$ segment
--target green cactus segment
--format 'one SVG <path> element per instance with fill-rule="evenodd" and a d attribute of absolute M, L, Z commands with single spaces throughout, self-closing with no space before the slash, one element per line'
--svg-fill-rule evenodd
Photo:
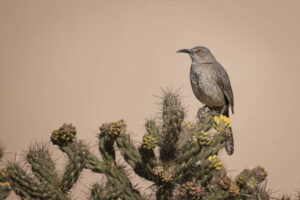
<path fill-rule="evenodd" d="M 55 172 L 55 165 L 52 159 L 51 159 L 49 151 L 46 148 L 37 146 L 30 149 L 26 157 L 28 162 L 31 166 L 32 171 L 33 173 L 38 179 L 41 183 L 46 183 L 55 185 L 59 183 L 59 179 L 56 173 Z"/>
<path fill-rule="evenodd" d="M 167 183 L 169 184 L 165 184 L 160 186 L 159 187 L 156 192 L 156 199 L 163 200 L 172 200 L 173 198 L 173 191 L 175 187 L 173 183 Z"/>
<path fill-rule="evenodd" d="M 81 143 L 79 143 L 75 142 L 71 144 L 62 148 L 63 151 L 67 153 L 69 159 L 69 163 L 66 165 L 64 174 L 63 175 L 61 182 L 62 191 L 65 192 L 65 193 L 71 189 L 78 179 L 82 170 L 83 170 L 87 162 L 87 159 L 89 155 L 89 153 L 86 147 Z"/>
<path fill-rule="evenodd" d="M 177 141 L 178 143 L 179 136 L 182 129 L 182 124 L 184 117 L 184 112 L 177 95 L 174 94 L 170 92 L 166 93 L 163 99 L 162 118 L 163 122 L 162 129 L 162 141 L 160 145 L 160 159 L 163 161 L 168 161 L 174 159 L 175 159 L 178 148 Z"/>
<path fill-rule="evenodd" d="M 123 188 L 123 192 L 120 194 L 120 198 L 126 200 L 140 200 L 141 198 L 141 196 L 139 192 L 133 188 L 131 183 L 129 179 L 126 177 L 125 173 L 122 168 L 119 167 L 112 163 L 110 167 L 108 167 L 106 174 L 109 184 L 113 186 L 115 188 Z"/>
<path fill-rule="evenodd" d="M 116 141 L 116 143 L 121 153 L 124 158 L 133 169 L 134 169 L 140 165 L 141 165 L 141 156 L 136 148 L 132 142 L 129 135 L 123 135 L 119 137 L 118 137 Z"/>
<path fill-rule="evenodd" d="M 249 190 L 252 191 L 256 189 L 260 186 L 260 183 L 264 181 L 266 178 L 268 174 L 267 173 L 264 169 L 263 167 L 258 166 L 251 170 L 246 169 L 240 173 L 237 177 L 235 181 L 238 186 L 244 190 L 242 191 L 249 193 Z"/>
<path fill-rule="evenodd" d="M 225 145 L 226 139 L 226 137 L 222 134 L 216 134 L 212 137 L 211 141 L 212 139 L 211 145 L 209 145 L 213 148 L 208 147 L 204 147 L 199 155 L 201 158 L 206 159 L 210 156 L 213 155 L 217 155 L 221 149 L 223 149 Z"/>
<path fill-rule="evenodd" d="M 202 107 L 203 108 L 199 108 L 198 113 L 198 117 L 197 115 L 198 120 L 198 124 L 197 122 L 196 127 L 198 130 L 207 131 L 212 128 L 214 123 L 214 119 L 213 115 L 215 115 L 215 113 L 211 114 L 213 113 L 206 113 L 204 110 L 206 109 Z"/>
<path fill-rule="evenodd" d="M 131 181 L 127 178 L 123 169 L 117 166 L 115 160 L 115 155 L 114 142 L 116 141 L 119 149 L 124 157 L 131 166 L 135 168 L 141 164 L 141 157 L 139 153 L 132 143 L 128 135 L 126 135 L 126 123 L 122 120 L 118 120 L 120 121 L 109 123 L 105 123 L 100 127 L 99 142 L 99 150 L 105 163 L 99 161 L 95 156 L 89 156 L 89 160 L 87 163 L 86 167 L 91 169 L 97 172 L 105 173 L 107 177 L 109 185 L 116 189 L 117 188 L 122 188 L 121 192 L 113 189 L 100 199 L 109 198 L 114 199 L 114 195 L 121 198 L 125 200 L 129 200 L 131 199 L 136 200 L 141 199 L 140 193 L 132 187 Z M 97 193 L 101 190 L 94 190 L 94 195 L 104 195 Z"/>
<path fill-rule="evenodd" d="M 147 120 L 145 124 L 145 128 L 148 134 L 149 135 L 155 137 L 157 140 L 158 144 L 161 144 L 162 141 L 160 140 L 162 140 L 159 129 L 156 124 L 154 120 Z"/>
<path fill-rule="evenodd" d="M 76 129 L 71 123 L 69 124 L 65 124 L 57 130 L 55 130 L 52 132 L 51 141 L 54 145 L 63 146 L 67 145 L 67 144 L 72 142 L 74 140 L 75 136 L 77 133 Z"/>
<path fill-rule="evenodd" d="M 96 173 L 105 173 L 107 168 L 107 165 L 103 162 L 100 161 L 97 157 L 93 155 L 89 155 L 87 161 L 85 168 L 89 169 Z"/>
<path fill-rule="evenodd" d="M 111 186 L 107 186 L 103 188 L 98 184 L 94 184 L 92 187 L 91 191 L 91 195 L 90 200 L 115 200 L 119 197 L 123 190 L 119 188 L 114 188 Z"/>
<path fill-rule="evenodd" d="M 92 186 L 90 200 L 101 200 L 102 198 L 102 194 L 103 190 L 99 184 L 97 184 L 99 183 L 95 184 Z"/>
<path fill-rule="evenodd" d="M 156 125 L 155 121 L 153 120 L 147 120 L 146 125 L 145 123 L 145 128 L 147 132 L 143 137 L 141 146 L 139 148 L 139 152 L 142 157 L 142 161 L 147 167 L 151 167 L 147 170 L 150 172 L 154 169 L 153 168 L 157 166 L 157 160 L 156 156 L 154 152 L 154 148 L 160 143 L 161 143 L 161 136 L 159 132 L 159 128 Z M 153 175 L 152 173 L 151 177 Z"/>
<path fill-rule="evenodd" d="M 26 174 L 24 170 L 20 169 L 22 168 L 16 164 L 12 164 L 8 166 L 8 167 L 10 179 L 13 183 L 12 188 L 16 194 L 20 196 L 24 199 L 53 199 L 53 197 L 57 197 L 59 192 L 58 186 L 56 186 L 45 184 L 39 184 Z"/>
<path fill-rule="evenodd" d="M 154 136 L 147 134 L 143 136 L 143 142 L 141 146 L 139 148 L 139 152 L 142 157 L 142 162 L 145 168 L 149 168 L 148 169 L 147 171 L 151 173 L 148 175 L 152 176 L 153 175 L 151 172 L 153 168 L 157 166 L 157 160 L 156 156 L 154 152 L 154 149 L 157 145 L 157 138 Z"/>
<path fill-rule="evenodd" d="M 209 138 L 209 147 L 207 144 L 207 140 L 205 140 L 206 144 L 201 144 L 201 137 L 205 137 L 209 136 L 200 130 L 200 134 L 194 134 L 182 148 L 181 150 L 182 154 L 178 156 L 176 161 L 178 165 L 178 176 L 176 176 L 176 180 L 180 182 L 188 180 L 191 176 L 197 176 L 200 178 L 210 173 L 206 170 L 210 168 L 211 164 L 208 160 L 209 156 L 217 155 L 220 150 L 224 147 L 225 143 L 225 137 L 220 134 L 216 134 L 211 138 Z M 194 172 L 196 169 L 196 175 Z"/>
<path fill-rule="evenodd" d="M 9 173 L 7 169 L 6 168 L 2 168 L 1 170 L 0 168 L 0 200 L 2 200 L 6 199 L 9 194 L 11 190 L 11 187 L 9 183 L 10 182 L 6 182 L 9 180 Z M 3 157 L 4 151 L 2 146 L 0 146 L 0 160 Z"/>
<path fill-rule="evenodd" d="M 115 154 L 114 143 L 114 139 L 112 139 L 109 135 L 105 135 L 101 134 L 99 136 L 99 150 L 101 154 L 104 161 L 107 162 L 112 163 L 110 162 L 115 162 Z"/>
<path fill-rule="evenodd" d="M 196 165 L 196 162 L 200 160 L 199 155 L 198 157 L 199 152 L 200 154 L 201 148 L 198 143 L 194 141 L 194 142 L 191 143 L 185 146 L 185 148 L 181 151 L 183 152 L 178 158 L 176 161 L 177 161 L 178 169 L 178 176 L 175 178 L 180 182 L 182 182 L 178 180 L 186 179 L 187 178 L 187 174 L 190 174 L 191 171 L 187 169 L 192 168 Z"/>
<path fill-rule="evenodd" d="M 104 161 L 107 162 L 115 162 L 115 155 L 114 142 L 117 137 L 126 133 L 126 124 L 123 119 L 118 121 L 110 123 L 105 123 L 99 128 L 100 132 L 99 137 L 99 150 L 101 154 Z"/>
<path fill-rule="evenodd" d="M 7 182 L 0 182 L 0 200 L 3 200 L 7 198 L 11 190 L 11 187 L 9 183 Z"/>
<path fill-rule="evenodd" d="M 139 148 L 139 152 L 142 157 L 142 164 L 144 167 L 145 168 L 149 168 L 147 169 L 152 175 L 152 172 L 151 172 L 153 168 L 157 166 L 157 159 L 153 149 L 147 149 L 143 148 L 142 144 Z M 151 176 L 150 173 L 149 175 Z"/>
<path fill-rule="evenodd" d="M 4 168 L 0 169 L 0 200 L 2 200 L 6 199 L 6 198 L 9 194 L 12 189 L 8 181 L 9 181 L 9 172 L 7 168 Z"/>
<path fill-rule="evenodd" d="M 152 174 L 151 167 L 149 167 L 150 158 L 151 160 L 151 165 L 155 165 L 153 162 L 155 161 L 155 157 L 154 153 L 150 149 L 150 151 L 142 149 L 141 148 L 139 152 L 134 145 L 131 140 L 129 135 L 124 134 L 120 136 L 116 139 L 116 141 L 117 145 L 122 155 L 128 164 L 132 167 L 136 174 L 148 180 L 155 181 L 156 177 Z M 140 153 L 140 151 L 146 158 L 147 155 L 149 159 L 143 158 Z M 148 160 L 148 162 L 145 161 Z M 142 161 L 144 160 L 145 162 Z"/>

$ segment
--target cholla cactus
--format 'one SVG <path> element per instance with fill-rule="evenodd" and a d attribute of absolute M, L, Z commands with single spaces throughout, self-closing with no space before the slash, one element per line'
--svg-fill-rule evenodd
<path fill-rule="evenodd" d="M 125 172 L 124 167 L 120 166 L 116 160 L 116 150 L 118 149 L 128 164 L 137 175 L 153 183 L 157 200 L 238 200 L 255 199 L 268 200 L 270 196 L 263 183 L 267 176 L 267 172 L 259 166 L 251 170 L 247 169 L 243 171 L 233 180 L 229 177 L 218 154 L 224 147 L 231 125 L 229 118 L 210 111 L 208 107 L 200 108 L 197 115 L 198 121 L 184 123 L 185 113 L 178 96 L 171 92 L 165 92 L 162 101 L 162 113 L 160 121 L 152 119 L 145 121 L 145 134 L 140 145 L 135 146 L 126 130 L 126 124 L 124 120 L 104 124 L 100 126 L 98 135 L 99 149 L 102 159 L 90 153 L 89 148 L 84 144 L 76 139 L 77 129 L 71 124 L 65 124 L 51 134 L 52 144 L 58 146 L 68 159 L 63 174 L 56 173 L 56 167 L 47 147 L 43 145 L 37 145 L 30 148 L 26 156 L 27 161 L 31 167 L 33 177 L 26 172 L 18 163 L 8 163 L 5 168 L 0 169 L 0 200 L 5 199 L 11 189 L 23 199 L 29 199 L 42 200 L 46 199 L 65 200 L 71 199 L 70 191 L 78 180 L 83 169 L 90 170 L 95 173 L 105 174 L 106 178 L 105 183 L 96 183 L 92 186 L 89 199 L 94 200 L 139 200 L 146 199 L 133 185 Z"/>

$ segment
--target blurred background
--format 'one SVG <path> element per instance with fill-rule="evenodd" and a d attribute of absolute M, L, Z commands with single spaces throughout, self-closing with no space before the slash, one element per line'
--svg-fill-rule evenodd
<path fill-rule="evenodd" d="M 224 1 L 184 0 L 151 0 L 147 1 L 121 0 L 82 1 L 78 0 L 51 1 L 29 0 L 25 1 L 11 0 L 0 0 L 0 141 L 6 148 L 5 160 L 14 159 L 15 153 L 19 153 L 18 159 L 23 160 L 22 156 L 27 147 L 35 141 L 48 142 L 51 132 L 66 122 L 72 122 L 78 130 L 78 137 L 90 143 L 96 152 L 97 135 L 99 124 L 124 118 L 128 124 L 128 129 L 135 141 L 139 141 L 145 132 L 143 125 L 146 119 L 152 116 L 159 116 L 159 98 L 155 97 L 162 94 L 161 88 L 178 89 L 188 113 L 187 120 L 195 120 L 197 110 L 201 105 L 193 95 L 189 80 L 190 58 L 186 55 L 174 53 L 179 49 L 190 48 L 200 45 L 208 47 L 219 61 L 226 69 L 231 79 L 235 100 L 235 114 L 232 118 L 235 142 L 235 153 L 230 157 L 223 153 L 222 157 L 232 177 L 245 168 L 263 165 L 269 173 L 268 187 L 280 194 L 284 193 L 293 194 L 300 188 L 300 156 L 299 134 L 300 66 L 299 48 L 300 44 L 300 2 L 296 0 L 277 1 L 273 0 L 254 0 L 250 1 L 230 0 Z M 73 196 L 78 199 L 86 196 L 90 185 L 101 178 L 87 174 L 78 184 Z M 62 155 L 53 155 L 61 160 Z M 18 199 L 13 194 L 9 199 Z"/>

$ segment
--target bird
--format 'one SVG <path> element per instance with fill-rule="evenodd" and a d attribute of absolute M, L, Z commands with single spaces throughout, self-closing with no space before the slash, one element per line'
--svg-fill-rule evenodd
<path fill-rule="evenodd" d="M 202 46 L 198 46 L 190 49 L 182 49 L 177 51 L 177 53 L 186 53 L 190 55 L 192 62 L 190 70 L 190 80 L 193 92 L 197 99 L 206 106 L 215 111 L 228 117 L 229 117 L 229 108 L 234 115 L 234 100 L 233 93 L 229 77 L 226 71 L 222 65 L 217 61 L 209 49 Z M 230 127 L 230 133 L 226 139 L 225 145 L 225 149 L 228 155 L 232 155 L 234 151 L 234 144 L 233 135 Z"/>

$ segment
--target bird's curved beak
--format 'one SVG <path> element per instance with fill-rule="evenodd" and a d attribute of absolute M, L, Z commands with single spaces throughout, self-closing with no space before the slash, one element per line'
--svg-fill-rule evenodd
<path fill-rule="evenodd" d="M 190 54 L 192 52 L 188 49 L 182 49 L 175 52 L 180 53 L 186 53 Z"/>

